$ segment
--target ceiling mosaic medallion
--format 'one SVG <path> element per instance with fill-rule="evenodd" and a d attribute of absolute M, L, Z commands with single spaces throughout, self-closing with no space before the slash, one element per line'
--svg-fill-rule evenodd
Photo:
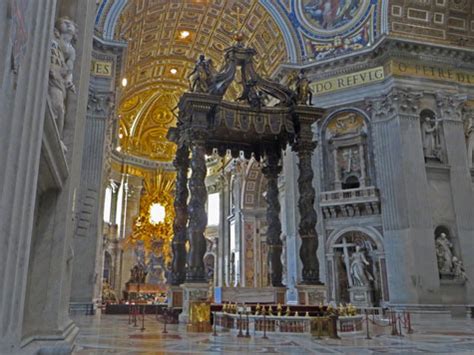
<path fill-rule="evenodd" d="M 336 34 L 343 33 L 349 29 L 360 20 L 366 16 L 370 4 L 370 0 L 297 0 L 297 14 L 302 22 L 308 30 L 318 32 L 330 34 Z"/>

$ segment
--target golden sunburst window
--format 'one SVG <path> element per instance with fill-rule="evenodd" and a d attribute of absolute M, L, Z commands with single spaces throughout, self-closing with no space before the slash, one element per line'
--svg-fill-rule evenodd
<path fill-rule="evenodd" d="M 166 215 L 165 208 L 162 204 L 158 203 L 154 203 L 150 205 L 149 216 L 149 220 L 151 224 L 156 225 L 164 222 Z"/>

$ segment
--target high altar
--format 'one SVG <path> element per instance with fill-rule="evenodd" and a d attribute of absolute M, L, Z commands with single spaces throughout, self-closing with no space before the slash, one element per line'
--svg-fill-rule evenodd
<path fill-rule="evenodd" d="M 316 253 L 318 246 L 318 237 L 315 229 L 317 217 L 314 207 L 315 191 L 312 185 L 313 175 L 311 157 L 316 144 L 313 140 L 312 125 L 323 116 L 323 109 L 308 106 L 311 101 L 309 83 L 302 71 L 295 78 L 294 91 L 278 83 L 263 78 L 254 70 L 254 49 L 245 47 L 238 37 L 236 44 L 226 50 L 224 62 L 220 71 L 215 70 L 210 60 L 200 57 L 191 76 L 190 92 L 184 94 L 178 103 L 179 113 L 177 127 L 169 129 L 167 137 L 178 146 L 174 163 L 177 173 L 175 202 L 174 236 L 172 242 L 173 260 L 172 264 L 170 302 L 171 306 L 183 306 L 181 321 L 187 322 L 189 302 L 206 299 L 208 289 L 203 258 L 206 251 L 206 241 L 204 235 L 207 222 L 207 216 L 205 207 L 207 196 L 205 181 L 207 171 L 205 155 L 216 153 L 222 157 L 230 151 L 233 158 L 243 155 L 246 159 L 253 158 L 262 164 L 262 172 L 267 180 L 266 201 L 267 205 L 266 218 L 267 223 L 268 269 L 270 288 L 264 292 L 275 294 L 274 301 L 284 302 L 285 287 L 282 282 L 282 247 L 278 179 L 282 168 L 281 164 L 282 152 L 289 143 L 299 159 L 299 235 L 301 239 L 300 257 L 302 262 L 302 283 L 298 287 L 300 303 L 307 304 L 325 302 L 326 291 L 319 278 L 319 263 Z M 234 81 L 239 69 L 243 90 L 236 102 L 228 102 L 223 96 Z M 260 290 L 253 288 L 239 289 L 240 302 L 249 301 Z M 192 172 L 188 180 L 189 167 Z M 189 249 L 185 244 L 189 241 Z"/>

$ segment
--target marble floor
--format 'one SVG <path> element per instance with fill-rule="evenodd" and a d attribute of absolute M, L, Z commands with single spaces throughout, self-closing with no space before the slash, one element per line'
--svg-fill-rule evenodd
<path fill-rule="evenodd" d="M 76 323 L 80 328 L 80 332 L 76 340 L 74 354 L 79 355 L 106 354 L 253 354 L 261 353 L 286 354 L 336 353 L 353 354 L 408 354 L 417 353 L 474 354 L 474 320 L 468 319 L 450 320 L 426 319 L 422 322 L 413 322 L 414 333 L 400 337 L 390 335 L 390 329 L 371 325 L 370 329 L 372 340 L 365 339 L 365 334 L 344 336 L 340 340 L 330 339 L 319 339 L 306 335 L 268 334 L 269 339 L 262 339 L 262 334 L 251 334 L 251 338 L 237 338 L 235 333 L 225 333 L 219 332 L 217 337 L 207 333 L 188 333 L 183 326 L 167 325 L 168 334 L 163 334 L 163 324 L 158 322 L 152 314 L 145 318 L 145 331 L 140 331 L 141 325 L 134 327 L 128 324 L 128 316 L 112 315 L 97 315 L 95 316 L 74 316 Z"/>

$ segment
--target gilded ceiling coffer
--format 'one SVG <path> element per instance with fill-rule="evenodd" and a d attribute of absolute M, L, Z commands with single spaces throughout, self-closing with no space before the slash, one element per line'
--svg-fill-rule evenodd
<path fill-rule="evenodd" d="M 217 71 L 204 56 L 200 57 L 191 76 L 190 88 L 193 92 L 183 94 L 178 104 L 179 112 L 177 127 L 169 129 L 167 138 L 178 145 L 178 155 L 190 148 L 192 174 L 189 183 L 190 197 L 188 211 L 189 220 L 187 233 L 189 244 L 187 259 L 186 282 L 205 282 L 203 257 L 206 250 L 204 234 L 207 220 L 205 209 L 207 194 L 204 183 L 206 175 L 205 154 L 211 155 L 215 151 L 223 157 L 229 149 L 233 157 L 239 157 L 241 151 L 248 160 L 253 156 L 258 161 L 263 160 L 264 165 L 263 172 L 268 181 L 267 194 L 267 211 L 269 258 L 269 279 L 273 287 L 282 286 L 282 270 L 281 257 L 282 249 L 280 211 L 278 196 L 278 177 L 281 170 L 282 150 L 292 144 L 300 159 L 299 170 L 299 208 L 301 217 L 299 231 L 302 241 L 300 256 L 303 263 L 302 282 L 306 284 L 319 284 L 319 263 L 317 258 L 318 238 L 316 231 L 316 213 L 313 205 L 315 193 L 312 183 L 313 176 L 311 156 L 316 145 L 312 140 L 311 125 L 323 116 L 323 109 L 307 106 L 307 96 L 302 97 L 301 90 L 297 85 L 308 85 L 307 79 L 297 81 L 295 89 L 291 89 L 280 84 L 260 77 L 254 69 L 253 62 L 254 50 L 239 43 L 225 50 L 225 59 L 221 70 Z M 175 163 L 181 180 L 177 182 L 176 199 L 184 206 L 183 196 L 186 182 L 185 173 L 188 169 L 185 159 L 176 157 Z M 222 99 L 240 68 L 243 90 L 237 102 L 229 102 Z M 176 248 L 173 264 L 173 272 L 182 275 L 182 264 L 184 248 Z M 185 217 L 176 214 L 175 228 L 180 234 L 186 227 Z M 181 234 L 174 237 L 178 246 Z M 182 277 L 175 276 L 174 280 L 182 281 Z"/>

